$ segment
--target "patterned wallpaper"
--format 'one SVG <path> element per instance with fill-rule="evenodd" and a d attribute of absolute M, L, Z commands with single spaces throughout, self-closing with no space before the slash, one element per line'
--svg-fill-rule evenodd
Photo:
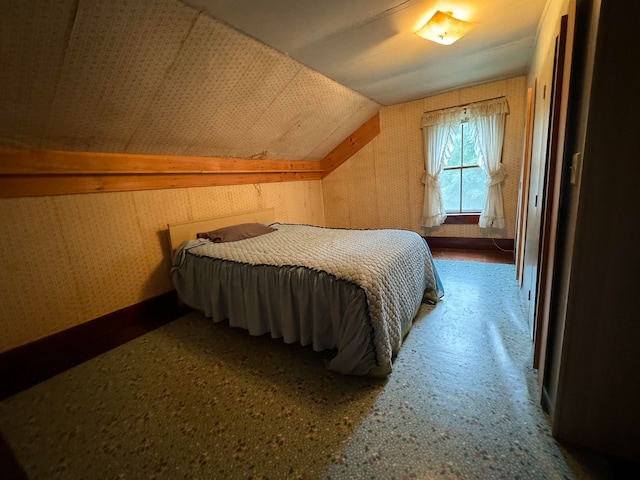
<path fill-rule="evenodd" d="M 300 160 L 319 160 L 381 108 L 378 104 L 176 0 L 0 0 L 0 147 Z M 2 298 L 0 305 L 0 352 L 21 345 L 171 290 L 166 224 L 274 206 L 279 221 L 324 225 L 321 181 L 289 183 L 10 199 L 0 199 L 0 262 Z"/>
<path fill-rule="evenodd" d="M 10 349 L 166 292 L 172 289 L 169 271 L 171 263 L 167 224 L 234 214 L 273 206 L 278 221 L 324 225 L 324 214 L 320 181 L 216 187 L 7 199 L 0 199 L 0 223 L 2 227 L 0 238 L 0 289 L 3 298 L 0 304 L 0 352 Z"/>
<path fill-rule="evenodd" d="M 458 90 L 415 101 L 384 108 L 381 112 L 381 134 L 335 171 L 323 180 L 323 193 L 326 225 L 334 227 L 359 228 L 401 228 L 432 236 L 480 238 L 490 236 L 498 238 L 514 238 L 521 164 L 523 155 L 526 108 L 526 77 L 517 77 L 511 79 Z M 423 149 L 420 123 L 423 112 L 496 97 L 505 95 L 511 112 L 507 116 L 503 160 L 507 175 L 503 188 L 506 228 L 502 230 L 483 231 L 476 225 L 445 225 L 423 231 L 419 225 L 422 211 L 424 188 L 420 181 L 423 170 Z"/>
<path fill-rule="evenodd" d="M 382 107 L 261 44 L 175 0 L 2 0 L 0 7 L 0 146 L 114 152 L 293 159 L 320 159 Z M 523 136 L 525 91 L 524 77 L 382 109 L 382 134 L 323 181 L 7 199 L 0 199 L 0 287 L 3 293 L 0 305 L 0 353 L 171 290 L 170 256 L 166 224 L 274 206 L 278 221 L 338 226 L 418 228 L 422 198 L 422 150 L 419 123 L 422 111 L 507 94 L 510 103 L 504 159 L 509 173 L 505 193 L 508 221 L 507 237 L 512 237 Z M 446 226 L 434 235 L 479 236 L 473 226 Z"/>
<path fill-rule="evenodd" d="M 0 146 L 87 151 L 303 160 L 319 160 L 382 107 L 378 104 L 306 67 L 287 56 L 176 0 L 1 0 L 0 5 L 0 28 L 2 44 L 0 51 Z"/>

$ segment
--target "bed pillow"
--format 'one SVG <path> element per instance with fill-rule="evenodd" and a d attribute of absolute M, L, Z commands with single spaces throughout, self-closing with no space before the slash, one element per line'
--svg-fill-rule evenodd
<path fill-rule="evenodd" d="M 196 238 L 200 238 L 207 239 L 215 243 L 231 242 L 255 237 L 275 231 L 276 229 L 265 224 L 259 223 L 243 223 L 229 226 L 207 232 L 203 232 L 197 233 Z"/>

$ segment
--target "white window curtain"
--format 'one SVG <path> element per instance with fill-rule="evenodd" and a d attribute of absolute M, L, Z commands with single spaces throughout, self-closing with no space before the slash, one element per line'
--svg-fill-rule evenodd
<path fill-rule="evenodd" d="M 452 138 L 452 125 L 465 121 L 470 121 L 475 139 L 475 150 L 480 160 L 480 165 L 487 176 L 488 189 L 478 225 L 482 228 L 505 228 L 502 194 L 502 183 L 505 177 L 505 170 L 501 163 L 501 156 L 504 137 L 505 120 L 508 109 L 506 98 L 502 97 L 466 105 L 428 112 L 423 115 L 421 126 L 423 133 L 425 169 L 421 180 L 425 187 L 423 211 L 421 226 L 427 228 L 442 225 L 447 217 L 442 199 L 439 178 L 440 173 L 449 160 L 453 149 Z"/>
<path fill-rule="evenodd" d="M 505 97 L 469 106 L 468 112 L 475 139 L 475 151 L 481 167 L 487 176 L 487 192 L 479 221 L 480 228 L 491 228 L 504 229 L 505 225 L 502 190 L 502 184 L 506 175 L 505 169 L 501 162 L 506 116 L 508 112 L 508 105 Z"/>
<path fill-rule="evenodd" d="M 460 119 L 460 110 L 455 108 L 432 112 L 427 112 L 423 117 L 421 126 L 423 134 L 424 162 L 424 172 L 422 176 L 422 183 L 425 187 L 422 219 L 421 226 L 427 228 L 441 225 L 446 220 L 446 212 L 442 199 L 439 177 L 443 167 L 447 164 L 453 150 L 451 125 Z"/>

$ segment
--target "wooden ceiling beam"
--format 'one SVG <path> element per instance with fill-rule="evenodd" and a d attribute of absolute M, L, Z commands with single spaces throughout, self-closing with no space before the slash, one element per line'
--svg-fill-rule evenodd
<path fill-rule="evenodd" d="M 0 149 L 0 198 L 7 198 L 105 192 L 247 184 L 311 180 L 323 179 L 380 133 L 379 114 L 376 114 L 341 143 L 321 161 L 250 159 L 111 153 L 20 149 Z"/>
<path fill-rule="evenodd" d="M 380 132 L 380 122 L 379 113 L 376 113 L 348 137 L 344 140 L 325 157 L 321 161 L 323 169 L 323 179 L 377 136 Z"/>
<path fill-rule="evenodd" d="M 63 175 L 0 175 L 0 198 L 8 198 L 93 193 L 132 191 L 162 189 L 251 184 L 309 180 L 318 180 L 322 177 L 320 172 L 275 172 L 273 173 L 232 173 L 206 174 L 155 174 L 133 175 L 129 174 L 107 175 Z"/>
<path fill-rule="evenodd" d="M 16 150 L 0 149 L 0 175 L 41 175 L 96 174 L 100 175 L 115 174 L 210 174 L 215 173 L 296 172 L 321 172 L 322 168 L 319 161 L 272 160 L 179 156 L 112 153 L 44 150 Z"/>

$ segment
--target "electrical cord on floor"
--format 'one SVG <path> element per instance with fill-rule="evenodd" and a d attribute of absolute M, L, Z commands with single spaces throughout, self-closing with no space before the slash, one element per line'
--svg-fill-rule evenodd
<path fill-rule="evenodd" d="M 495 246 L 495 247 L 504 252 L 514 253 L 514 250 L 504 249 L 499 246 L 495 240 L 495 238 L 493 237 L 491 237 L 492 240 Z"/>

